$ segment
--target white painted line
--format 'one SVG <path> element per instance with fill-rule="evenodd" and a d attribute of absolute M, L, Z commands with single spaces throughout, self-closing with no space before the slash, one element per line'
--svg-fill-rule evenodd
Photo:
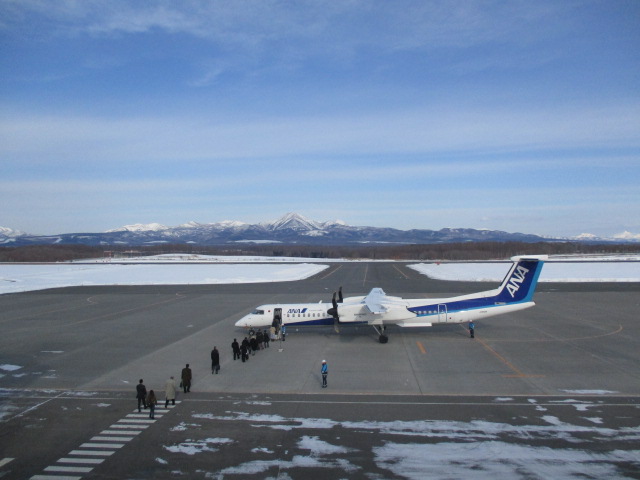
<path fill-rule="evenodd" d="M 133 413 L 135 414 L 129 414 L 125 417 L 128 418 L 150 418 L 148 414 L 137 414 Z M 161 418 L 163 416 L 160 414 L 156 414 L 155 417 Z"/>
<path fill-rule="evenodd" d="M 98 464 L 102 463 L 105 459 L 81 458 L 72 458 L 64 457 L 59 459 L 57 462 L 60 463 L 72 463 L 83 464 Z"/>
<path fill-rule="evenodd" d="M 7 464 L 13 460 L 15 458 L 7 457 L 0 460 L 0 467 L 2 467 Z"/>
<path fill-rule="evenodd" d="M 117 423 L 137 423 L 148 424 L 155 423 L 155 420 L 151 419 L 122 419 L 117 421 L 119 422 Z"/>
<path fill-rule="evenodd" d="M 81 480 L 82 476 L 69 476 L 49 475 L 35 475 L 30 478 L 30 480 Z"/>
<path fill-rule="evenodd" d="M 105 430 L 100 433 L 102 435 L 137 435 L 143 432 L 141 430 L 119 431 L 117 430 Z"/>
<path fill-rule="evenodd" d="M 99 457 L 100 456 L 110 456 L 117 452 L 113 451 L 105 450 L 73 450 L 68 454 L 70 455 L 93 456 Z"/>
<path fill-rule="evenodd" d="M 63 466 L 48 466 L 43 470 L 50 472 L 56 472 L 79 473 L 88 473 L 92 471 L 94 467 L 85 467 Z"/>
<path fill-rule="evenodd" d="M 108 428 L 123 429 L 144 429 L 148 428 L 149 425 L 121 425 L 115 424 L 111 426 Z M 125 432 L 128 433 L 130 432 Z"/>
<path fill-rule="evenodd" d="M 133 440 L 134 437 L 114 436 L 95 436 L 90 439 L 92 441 L 110 441 L 127 442 Z"/>
<path fill-rule="evenodd" d="M 121 448 L 126 444 L 118 443 L 84 443 L 80 445 L 80 448 L 103 448 L 116 449 Z"/>

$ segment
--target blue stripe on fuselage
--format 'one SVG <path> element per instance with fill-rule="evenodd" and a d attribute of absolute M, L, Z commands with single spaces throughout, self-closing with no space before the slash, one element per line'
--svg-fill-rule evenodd
<path fill-rule="evenodd" d="M 464 300 L 449 302 L 445 302 L 409 308 L 410 311 L 420 317 L 429 316 L 435 316 L 439 314 L 438 309 L 438 305 L 446 305 L 447 313 L 451 313 L 500 306 L 508 304 L 516 304 L 530 302 L 532 299 L 544 261 L 519 261 L 507 280 L 503 282 L 501 290 L 494 296 L 482 298 L 473 298 Z M 439 313 L 444 314 L 444 310 Z"/>
<path fill-rule="evenodd" d="M 285 321 L 283 325 L 290 326 L 332 326 L 336 323 L 332 316 L 327 318 L 317 319 L 311 320 L 289 321 Z M 343 325 L 358 325 L 367 324 L 367 321 L 357 322 L 338 322 L 337 323 L 342 326 Z"/>

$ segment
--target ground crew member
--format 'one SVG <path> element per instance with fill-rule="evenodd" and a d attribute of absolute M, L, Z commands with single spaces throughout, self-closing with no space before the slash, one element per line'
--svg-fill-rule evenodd
<path fill-rule="evenodd" d="M 322 388 L 326 388 L 327 386 L 328 366 L 326 360 L 324 360 L 323 359 L 321 368 L 322 382 Z"/>

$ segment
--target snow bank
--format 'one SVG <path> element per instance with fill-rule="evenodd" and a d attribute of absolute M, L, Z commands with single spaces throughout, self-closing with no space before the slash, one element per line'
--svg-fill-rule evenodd
<path fill-rule="evenodd" d="M 634 261 L 622 262 L 600 261 L 587 261 L 580 263 L 574 259 L 571 263 L 545 262 L 539 280 L 541 282 L 640 282 L 640 262 Z M 511 264 L 503 263 L 436 263 L 426 264 L 420 264 L 408 265 L 420 273 L 435 279 L 444 280 L 501 282 L 509 270 Z"/>
<path fill-rule="evenodd" d="M 292 264 L 179 264 L 172 265 L 158 264 L 61 264 L 39 265 L 0 264 L 0 294 L 74 286 L 141 285 L 173 285 L 251 283 L 276 282 L 298 280 L 310 277 L 326 269 L 328 265 L 302 263 Z"/>
<path fill-rule="evenodd" d="M 229 257 L 173 254 L 132 259 L 125 263 L 112 263 L 97 259 L 91 262 L 56 264 L 0 264 L 0 294 L 76 286 L 138 285 L 184 285 L 279 282 L 301 280 L 317 274 L 328 267 L 328 261 L 312 259 L 259 257 Z M 580 262 L 574 256 L 571 262 L 546 262 L 540 278 L 540 282 L 640 282 L 640 262 L 637 258 L 614 262 L 603 258 Z M 422 263 L 408 266 L 432 278 L 444 280 L 501 282 L 511 265 L 504 262 L 491 263 Z"/>

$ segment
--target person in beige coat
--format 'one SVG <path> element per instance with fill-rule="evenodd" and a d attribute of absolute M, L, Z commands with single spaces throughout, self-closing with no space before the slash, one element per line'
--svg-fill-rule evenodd
<path fill-rule="evenodd" d="M 177 387 L 176 386 L 175 381 L 172 375 L 169 380 L 167 380 L 165 388 L 165 408 L 167 408 L 170 400 L 172 403 L 172 405 L 175 405 L 176 391 Z"/>

